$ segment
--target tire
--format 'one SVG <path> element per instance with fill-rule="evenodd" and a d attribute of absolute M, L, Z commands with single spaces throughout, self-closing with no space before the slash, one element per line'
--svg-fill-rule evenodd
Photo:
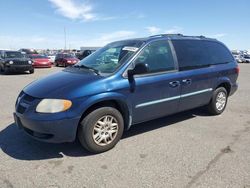
<path fill-rule="evenodd" d="M 55 66 L 58 67 L 59 66 L 57 62 L 55 62 Z"/>
<path fill-rule="evenodd" d="M 28 73 L 33 74 L 34 73 L 34 69 L 32 69 L 28 71 L 30 72 Z"/>
<path fill-rule="evenodd" d="M 225 109 L 227 104 L 228 96 L 227 90 L 223 87 L 220 87 L 216 89 L 213 93 L 212 99 L 211 100 L 209 104 L 208 105 L 208 112 L 213 115 L 218 115 L 222 113 Z"/>
<path fill-rule="evenodd" d="M 82 146 L 87 150 L 93 153 L 99 153 L 107 151 L 113 148 L 118 142 L 121 138 L 123 133 L 124 127 L 124 123 L 123 118 L 120 112 L 116 109 L 112 107 L 101 107 L 89 113 L 84 119 L 83 119 L 78 128 L 78 138 Z M 104 123 L 105 122 L 109 122 L 109 125 Z M 105 124 L 102 124 L 97 122 L 101 122 Z M 112 130 L 112 133 L 108 132 Z M 103 127 L 108 126 L 105 128 Z"/>
<path fill-rule="evenodd" d="M 8 73 L 9 75 L 9 71 L 7 67 L 6 69 L 5 65 L 2 69 L 2 72 L 7 75 Z"/>

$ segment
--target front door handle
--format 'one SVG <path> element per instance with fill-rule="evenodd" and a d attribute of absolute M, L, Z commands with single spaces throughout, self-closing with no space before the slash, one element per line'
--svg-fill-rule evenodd
<path fill-rule="evenodd" d="M 182 80 L 182 83 L 186 85 L 190 85 L 192 82 L 192 80 L 190 79 L 186 79 Z"/>
<path fill-rule="evenodd" d="M 173 82 L 169 82 L 170 87 L 175 88 L 173 87 L 177 87 L 181 84 L 180 83 L 179 81 L 171 81 Z"/>

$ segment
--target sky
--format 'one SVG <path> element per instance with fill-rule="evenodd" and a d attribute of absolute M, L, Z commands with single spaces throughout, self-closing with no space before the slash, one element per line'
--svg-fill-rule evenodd
<path fill-rule="evenodd" d="M 102 46 L 113 41 L 130 38 L 145 37 L 162 33 L 181 33 L 185 35 L 203 35 L 209 37 L 216 38 L 224 43 L 231 49 L 250 50 L 250 0 L 208 0 L 204 1 L 198 0 L 116 0 L 31 0 L 27 1 L 13 0 L 6 0 L 0 2 L 0 16 L 1 20 L 0 33 L 0 49 L 15 49 L 24 48 L 47 49 L 63 49 L 65 45 L 64 34 L 64 29 L 66 34 L 66 49 L 78 49 L 82 46 Z"/>

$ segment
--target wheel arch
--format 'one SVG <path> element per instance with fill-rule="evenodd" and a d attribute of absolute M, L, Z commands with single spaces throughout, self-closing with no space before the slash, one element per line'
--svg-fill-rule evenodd
<path fill-rule="evenodd" d="M 130 127 L 132 120 L 131 111 L 131 107 L 130 103 L 126 100 L 126 97 L 118 94 L 114 95 L 112 94 L 105 97 L 102 96 L 106 94 L 100 94 L 100 96 L 95 96 L 91 98 L 84 102 L 85 106 L 86 104 L 85 108 L 82 113 L 79 123 L 91 112 L 101 107 L 107 107 L 107 106 L 115 108 L 120 112 L 123 117 L 124 121 L 124 130 L 128 130 Z"/>
<path fill-rule="evenodd" d="M 228 94 L 229 97 L 231 90 L 231 83 L 229 79 L 227 78 L 223 78 L 225 79 L 220 79 L 215 88 L 216 89 L 220 87 L 224 87 L 226 90 Z"/>

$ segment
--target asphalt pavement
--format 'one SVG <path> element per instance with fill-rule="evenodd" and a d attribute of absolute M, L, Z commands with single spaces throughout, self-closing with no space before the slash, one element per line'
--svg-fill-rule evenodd
<path fill-rule="evenodd" d="M 228 104 L 224 114 L 217 116 L 209 116 L 204 109 L 197 109 L 133 126 L 129 131 L 124 133 L 122 140 L 117 144 L 115 148 L 105 153 L 94 155 L 84 150 L 78 142 L 61 144 L 52 144 L 35 141 L 14 125 L 12 115 L 16 98 L 23 87 L 31 82 L 48 74 L 63 69 L 54 67 L 50 69 L 36 69 L 34 74 L 22 74 L 0 75 L 0 187 L 33 187 L 88 187 L 92 188 L 101 187 L 115 188 L 124 187 L 160 187 L 164 188 L 171 187 L 181 188 L 186 187 L 216 187 L 221 188 L 228 187 L 250 188 L 250 64 L 240 64 L 240 75 L 238 81 L 240 86 L 236 94 L 229 98 Z"/>

